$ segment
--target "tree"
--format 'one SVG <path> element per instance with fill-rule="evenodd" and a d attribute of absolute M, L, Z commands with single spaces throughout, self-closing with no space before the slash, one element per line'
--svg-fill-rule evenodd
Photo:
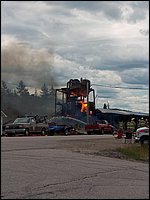
<path fill-rule="evenodd" d="M 37 89 L 35 87 L 35 91 L 34 96 L 37 97 L 38 95 Z"/>
<path fill-rule="evenodd" d="M 56 94 L 55 93 L 55 89 L 54 89 L 52 84 L 50 91 L 49 89 L 49 94 L 52 95 Z"/>
<path fill-rule="evenodd" d="M 5 81 L 2 80 L 1 85 L 1 94 L 3 95 L 7 95 L 11 93 L 10 90 L 9 88 L 8 90 L 8 88 Z"/>
<path fill-rule="evenodd" d="M 17 89 L 17 93 L 21 96 L 28 96 L 29 95 L 28 88 L 27 90 L 26 86 L 22 80 L 21 80 L 16 88 Z"/>
<path fill-rule="evenodd" d="M 103 108 L 103 109 L 107 109 L 107 107 L 106 103 L 104 103 Z"/>
<path fill-rule="evenodd" d="M 12 91 L 12 95 L 15 96 L 17 96 L 17 92 L 16 89 L 13 89 Z"/>
<path fill-rule="evenodd" d="M 45 83 L 44 84 L 41 88 L 41 91 L 40 92 L 42 97 L 48 97 L 49 95 L 49 90 Z"/>

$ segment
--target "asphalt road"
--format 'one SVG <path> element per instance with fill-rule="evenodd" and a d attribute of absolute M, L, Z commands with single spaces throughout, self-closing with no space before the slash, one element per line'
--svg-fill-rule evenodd
<path fill-rule="evenodd" d="M 86 140 L 91 141 L 92 146 L 96 140 L 108 139 L 112 136 L 89 136 L 54 136 L 50 137 L 46 136 L 30 137 L 1 137 L 1 199 L 149 199 L 149 164 L 145 163 L 124 160 L 95 155 L 85 154 L 74 152 L 69 148 L 66 148 L 70 141 L 77 140 L 78 142 Z M 59 148 L 63 143 L 65 148 Z"/>

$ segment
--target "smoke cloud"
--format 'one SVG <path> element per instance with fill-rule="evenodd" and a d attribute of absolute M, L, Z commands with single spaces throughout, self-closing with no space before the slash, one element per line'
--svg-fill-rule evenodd
<path fill-rule="evenodd" d="M 36 49 L 30 46 L 29 44 L 21 42 L 15 41 L 11 41 L 6 44 L 1 46 L 1 76 L 2 80 L 9 82 L 15 83 L 15 84 L 22 80 L 24 81 L 25 85 L 30 87 L 41 88 L 41 86 L 45 83 L 47 86 L 56 85 L 56 83 L 53 76 L 53 70 L 54 58 L 52 49 Z"/>

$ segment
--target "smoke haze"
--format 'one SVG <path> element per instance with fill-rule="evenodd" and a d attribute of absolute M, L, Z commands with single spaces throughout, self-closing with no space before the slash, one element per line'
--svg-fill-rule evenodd
<path fill-rule="evenodd" d="M 29 45 L 28 44 L 15 41 L 11 41 L 1 47 L 1 75 L 3 80 L 8 82 L 17 83 L 21 80 L 23 80 L 27 86 L 39 88 L 45 83 L 47 86 L 56 85 L 53 75 L 53 69 L 54 57 L 52 51 L 53 50 L 41 49 L 35 49 L 33 48 Z"/>

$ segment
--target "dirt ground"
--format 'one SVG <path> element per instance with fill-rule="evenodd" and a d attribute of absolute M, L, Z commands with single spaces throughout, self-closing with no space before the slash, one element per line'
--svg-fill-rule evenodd
<path fill-rule="evenodd" d="M 89 154 L 100 155 L 109 157 L 113 157 L 123 159 L 127 159 L 127 157 L 118 152 L 116 149 L 120 147 L 129 146 L 133 144 L 124 144 L 122 139 L 116 139 L 113 137 L 111 138 L 103 138 L 97 139 L 91 138 L 93 139 L 75 140 L 65 140 L 59 144 L 59 148 L 62 149 L 67 149 L 72 151 L 75 152 Z M 136 144 L 134 145 L 138 145 L 140 144 Z"/>

